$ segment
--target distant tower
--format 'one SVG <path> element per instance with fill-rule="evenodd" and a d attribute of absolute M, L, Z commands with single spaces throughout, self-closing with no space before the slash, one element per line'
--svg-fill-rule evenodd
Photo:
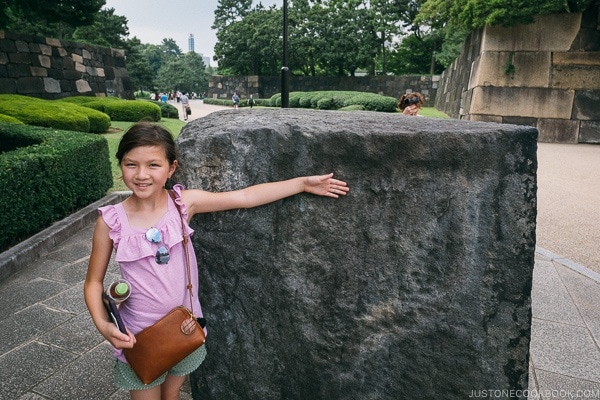
<path fill-rule="evenodd" d="M 195 52 L 194 47 L 194 35 L 192 34 L 190 34 L 188 40 L 188 44 L 189 52 Z"/>

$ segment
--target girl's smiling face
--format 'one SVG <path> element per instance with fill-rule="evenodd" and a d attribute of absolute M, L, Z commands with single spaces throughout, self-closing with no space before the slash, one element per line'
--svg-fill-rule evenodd
<path fill-rule="evenodd" d="M 161 146 L 142 146 L 134 148 L 125 154 L 121 162 L 121 169 L 125 185 L 139 197 L 146 198 L 162 190 L 168 178 L 170 178 L 176 169 L 177 161 L 170 165 L 165 152 Z"/>

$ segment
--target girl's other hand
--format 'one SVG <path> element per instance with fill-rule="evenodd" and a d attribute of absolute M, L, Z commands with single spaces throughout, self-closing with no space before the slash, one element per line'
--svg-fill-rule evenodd
<path fill-rule="evenodd" d="M 114 323 L 107 321 L 106 325 L 101 331 L 102 335 L 117 349 L 132 348 L 136 341 L 135 337 L 127 328 L 127 334 L 123 334 Z"/>
<path fill-rule="evenodd" d="M 345 195 L 349 190 L 346 182 L 332 178 L 334 173 L 330 173 L 330 174 L 318 176 L 313 176 L 307 177 L 305 185 L 305 192 L 307 192 L 315 195 L 332 197 L 333 198 L 337 198 L 341 195 Z"/>

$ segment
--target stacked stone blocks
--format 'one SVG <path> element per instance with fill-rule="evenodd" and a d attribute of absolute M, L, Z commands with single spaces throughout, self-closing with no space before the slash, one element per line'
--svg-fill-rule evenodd
<path fill-rule="evenodd" d="M 536 126 L 540 133 L 539 140 L 545 142 L 578 143 L 600 143 L 600 56 L 600 13 L 597 8 L 583 13 L 575 13 L 538 16 L 534 24 L 509 27 L 487 27 L 472 34 L 465 42 L 461 56 L 443 73 L 436 107 L 456 118 Z"/>
<path fill-rule="evenodd" d="M 0 31 L 0 94 L 18 94 L 48 99 L 54 99 L 78 95 L 115 96 L 126 98 L 133 98 L 133 89 L 125 65 L 125 54 L 123 50 L 89 45 L 49 38 L 23 35 Z"/>

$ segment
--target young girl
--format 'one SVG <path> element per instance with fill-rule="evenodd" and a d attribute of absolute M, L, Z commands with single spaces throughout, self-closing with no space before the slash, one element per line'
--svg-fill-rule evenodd
<path fill-rule="evenodd" d="M 173 308 L 182 304 L 194 310 L 196 317 L 202 317 L 198 295 L 194 296 L 191 304 L 184 282 L 186 278 L 185 257 L 180 216 L 175 204 L 164 186 L 178 166 L 175 144 L 170 133 L 157 125 L 142 123 L 132 126 L 122 137 L 116 154 L 126 185 L 133 193 L 121 203 L 100 208 L 93 236 L 93 244 L 84 289 L 85 300 L 94 323 L 101 334 L 113 345 L 117 359 L 115 369 L 115 385 L 129 391 L 132 399 L 178 399 L 180 388 L 186 376 L 201 364 L 207 353 L 203 345 L 157 380 L 147 385 L 142 384 L 124 358 L 122 349 L 134 347 L 136 340 L 134 335 L 155 322 Z M 200 190 L 186 190 L 180 185 L 174 185 L 175 202 L 181 207 L 187 233 L 194 232 L 187 224 L 196 213 L 255 207 L 303 192 L 336 198 L 350 191 L 345 182 L 332 178 L 333 174 L 318 176 L 300 177 L 284 181 L 261 184 L 230 192 L 213 193 Z M 109 320 L 101 299 L 105 276 L 113 249 L 123 278 L 132 284 L 130 297 L 120 305 L 120 315 L 129 333 L 124 334 Z M 189 241 L 192 282 L 196 293 L 198 286 L 198 274 L 193 246 Z"/>
<path fill-rule="evenodd" d="M 408 94 L 402 95 L 398 103 L 398 106 L 403 113 L 403 115 L 419 116 L 419 112 L 421 108 L 424 104 L 424 99 L 422 95 L 418 92 L 414 92 Z"/>

